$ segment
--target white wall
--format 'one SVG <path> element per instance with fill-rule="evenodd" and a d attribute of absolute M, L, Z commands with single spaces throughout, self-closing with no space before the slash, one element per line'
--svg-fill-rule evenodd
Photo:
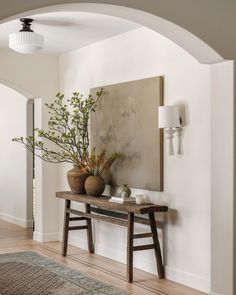
<path fill-rule="evenodd" d="M 25 97 L 30 98 L 37 98 L 35 111 L 36 119 L 36 127 L 41 128 L 47 128 L 47 122 L 48 116 L 44 109 L 44 103 L 53 99 L 58 91 L 59 86 L 58 81 L 58 57 L 54 55 L 32 54 L 34 55 L 24 55 L 8 50 L 0 50 L 0 83 L 8 85 L 19 92 L 24 94 Z M 40 241 L 55 239 L 55 233 L 58 233 L 58 212 L 57 207 L 58 202 L 55 195 L 57 180 L 57 169 L 56 165 L 45 163 L 37 159 L 36 162 L 36 213 L 34 238 Z M 15 144 L 19 157 L 24 156 L 24 149 L 19 145 Z M 21 131 L 13 136 L 18 136 L 22 135 Z M 13 109 L 15 104 L 10 104 Z M 10 116 L 10 112 L 6 115 Z"/>
<path fill-rule="evenodd" d="M 36 157 L 35 166 L 35 173 L 36 185 L 35 192 L 36 198 L 35 202 L 36 212 L 35 223 L 34 240 L 41 242 L 53 241 L 58 240 L 58 232 L 59 228 L 58 221 L 58 199 L 56 199 L 55 194 L 57 190 L 57 185 L 58 181 L 57 174 L 58 172 L 57 165 L 46 162 Z M 47 124 L 49 115 L 48 110 L 45 106 L 45 101 L 49 102 L 51 100 L 39 99 L 35 99 L 35 128 L 42 128 L 47 131 L 48 127 Z M 50 143 L 47 143 L 47 147 L 51 148 L 50 147 Z M 58 88 L 55 89 L 55 93 L 58 92 Z M 51 97 L 54 98 L 55 94 Z M 56 71 L 55 74 L 59 74 Z"/>
<path fill-rule="evenodd" d="M 0 135 L 0 183 L 0 218 L 10 222 L 12 222 L 25 227 L 32 225 L 32 216 L 27 215 L 27 153 L 25 149 L 21 148 L 15 143 L 11 142 L 13 137 L 18 137 L 19 135 L 26 136 L 27 132 L 27 124 L 26 120 L 27 106 L 27 99 L 23 96 L 15 91 L 5 86 L 0 84 L 0 124 L 1 128 Z"/>
<path fill-rule="evenodd" d="M 186 124 L 183 134 L 183 155 L 172 157 L 165 155 L 165 188 L 163 193 L 157 192 L 147 192 L 149 199 L 156 203 L 163 202 L 175 210 L 170 212 L 166 232 L 165 257 L 167 278 L 177 281 L 202 290 L 209 291 L 210 281 L 210 66 L 201 65 L 183 50 L 164 37 L 145 28 L 142 28 L 60 56 L 60 88 L 66 95 L 70 95 L 73 91 L 78 90 L 84 93 L 88 93 L 90 88 L 105 85 L 160 75 L 164 75 L 165 85 L 165 104 L 175 104 L 184 105 L 185 110 Z M 123 262 L 125 258 L 126 236 L 126 230 L 117 226 L 115 236 L 114 231 L 115 226 L 97 222 L 95 229 L 96 252 Z M 152 251 L 146 251 L 141 253 L 135 253 L 134 263 L 138 267 L 151 272 L 157 272 Z M 65 174 L 69 167 L 65 165 L 59 172 L 59 190 L 69 189 L 65 179 Z M 86 248 L 85 235 L 80 234 L 81 238 L 77 238 L 78 233 L 70 233 L 70 242 Z M 141 226 L 136 226 L 136 231 L 143 230 Z M 62 224 L 61 218 L 58 223 Z"/>
<path fill-rule="evenodd" d="M 234 202 L 232 198 L 234 181 L 233 174 L 233 150 L 234 144 L 232 136 L 229 136 L 233 133 L 234 119 L 231 111 L 234 105 L 234 97 L 233 86 L 234 80 L 231 74 L 234 70 L 234 63 L 229 61 L 212 66 L 211 72 L 212 104 L 212 122 L 211 135 L 212 143 L 211 168 L 212 166 L 211 183 L 212 196 L 211 205 L 211 238 L 212 250 L 211 255 L 212 259 L 211 276 L 211 281 L 213 294 L 234 294 L 232 282 L 233 280 L 233 238 Z"/>
<path fill-rule="evenodd" d="M 50 99 L 55 96 L 55 93 L 58 89 L 58 57 L 55 55 L 38 54 L 26 55 L 17 53 L 11 50 L 0 50 L 0 80 L 4 81 L 15 87 L 15 89 L 19 88 L 19 92 L 24 91 L 25 95 L 29 98 L 34 97 L 32 98 L 37 98 Z"/>

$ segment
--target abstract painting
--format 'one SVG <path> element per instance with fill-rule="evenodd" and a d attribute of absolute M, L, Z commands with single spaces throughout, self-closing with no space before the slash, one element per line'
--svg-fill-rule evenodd
<path fill-rule="evenodd" d="M 92 114 L 90 125 L 90 134 L 91 148 L 95 147 L 97 152 L 106 149 L 108 154 L 115 152 L 120 153 L 120 157 L 111 168 L 105 178 L 107 184 L 116 186 L 124 184 L 128 184 L 130 187 L 148 190 L 163 191 L 163 137 L 162 130 L 158 128 L 158 106 L 163 105 L 163 77 L 155 77 L 132 81 L 111 85 L 98 87 L 91 89 L 91 94 L 95 94 L 101 87 L 104 89 L 104 96 L 99 100 L 96 112 Z"/>

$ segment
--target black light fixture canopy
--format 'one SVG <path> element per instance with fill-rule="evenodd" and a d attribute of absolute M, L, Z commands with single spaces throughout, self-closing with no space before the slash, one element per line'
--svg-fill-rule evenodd
<path fill-rule="evenodd" d="M 31 25 L 33 21 L 33 19 L 29 18 L 21 18 L 20 20 L 22 24 L 23 28 L 19 31 L 22 32 L 26 32 L 24 31 L 29 32 L 33 32 L 32 28 L 31 30 Z"/>

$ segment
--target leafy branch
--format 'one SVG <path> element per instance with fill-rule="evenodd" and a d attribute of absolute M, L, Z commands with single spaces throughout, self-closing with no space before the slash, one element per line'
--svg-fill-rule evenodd
<path fill-rule="evenodd" d="M 49 104 L 45 104 L 48 109 L 50 117 L 48 123 L 48 131 L 36 128 L 35 130 L 35 136 L 30 136 L 25 138 L 21 137 L 11 139 L 15 142 L 18 142 L 24 145 L 26 149 L 33 153 L 40 158 L 45 161 L 53 163 L 69 162 L 80 167 L 86 166 L 85 160 L 88 156 L 89 139 L 88 128 L 90 114 L 95 111 L 99 99 L 103 94 L 103 89 L 102 89 L 96 93 L 96 99 L 91 95 L 84 99 L 83 95 L 78 92 L 74 92 L 71 98 L 65 100 L 63 93 L 58 93 L 53 103 Z M 47 147 L 48 142 L 52 144 L 52 148 Z"/>

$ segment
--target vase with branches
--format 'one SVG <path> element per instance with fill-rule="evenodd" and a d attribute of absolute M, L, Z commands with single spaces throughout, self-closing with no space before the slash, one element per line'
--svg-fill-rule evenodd
<path fill-rule="evenodd" d="M 63 93 L 57 93 L 55 100 L 50 104 L 45 104 L 49 113 L 48 130 L 46 131 L 38 128 L 34 129 L 34 135 L 25 138 L 23 137 L 14 138 L 13 141 L 23 144 L 26 148 L 28 150 L 38 157 L 47 162 L 56 163 L 68 162 L 73 164 L 74 168 L 68 172 L 68 179 L 72 192 L 77 193 L 84 193 L 84 182 L 90 173 L 86 166 L 86 160 L 89 154 L 89 136 L 88 129 L 90 114 L 95 111 L 99 99 L 103 94 L 103 89 L 102 89 L 96 93 L 96 97 L 94 97 L 90 94 L 85 99 L 80 92 L 74 92 L 71 98 L 66 99 Z M 78 175 L 79 173 L 82 178 L 82 180 Z"/>

